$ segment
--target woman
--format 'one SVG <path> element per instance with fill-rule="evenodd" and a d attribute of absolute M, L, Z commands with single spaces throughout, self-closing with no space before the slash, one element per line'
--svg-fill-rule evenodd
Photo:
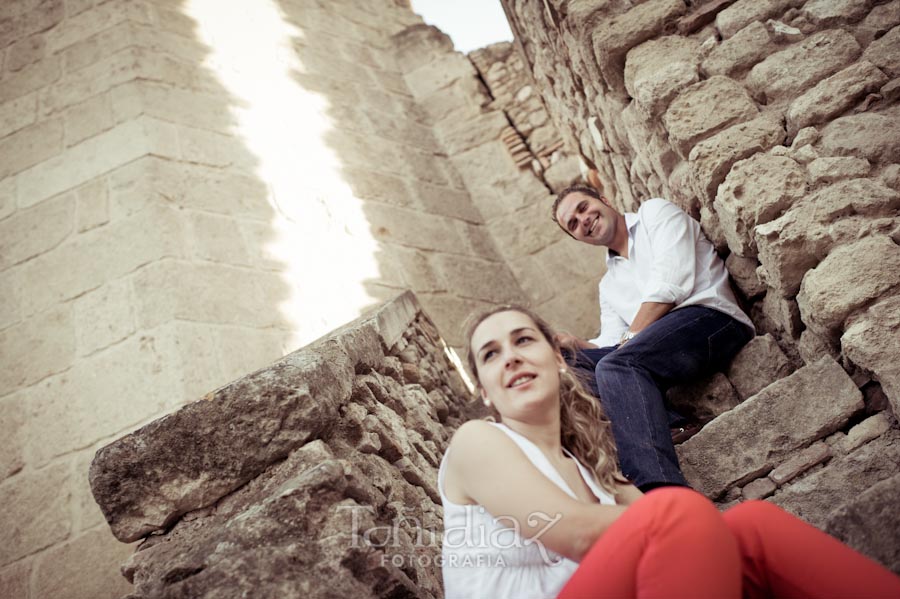
<path fill-rule="evenodd" d="M 900 580 L 885 569 L 767 502 L 746 502 L 722 515 L 702 496 L 685 488 L 662 488 L 643 495 L 617 472 L 612 434 L 598 404 L 569 372 L 547 323 L 523 308 L 501 307 L 485 314 L 473 324 L 468 337 L 470 368 L 477 377 L 480 394 L 500 422 L 468 421 L 455 434 L 440 467 L 439 485 L 444 507 L 443 571 L 446 597 L 664 597 L 759 597 L 782 596 L 823 597 L 900 597 Z"/>

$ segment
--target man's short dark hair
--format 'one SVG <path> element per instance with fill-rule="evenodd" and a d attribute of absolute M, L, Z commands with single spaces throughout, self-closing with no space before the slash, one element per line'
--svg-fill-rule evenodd
<path fill-rule="evenodd" d="M 557 218 L 557 212 L 559 205 L 563 199 L 572 193 L 580 192 L 593 198 L 600 200 L 602 195 L 593 187 L 588 185 L 580 183 L 568 186 L 560 192 L 555 199 L 552 205 L 551 212 L 551 217 L 565 233 L 574 238 L 574 237 Z"/>

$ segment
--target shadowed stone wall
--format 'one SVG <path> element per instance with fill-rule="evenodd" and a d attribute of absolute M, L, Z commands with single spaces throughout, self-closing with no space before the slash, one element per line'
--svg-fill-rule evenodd
<path fill-rule="evenodd" d="M 804 0 L 598 0 L 502 0 L 525 61 L 568 148 L 598 169 L 607 189 L 622 209 L 633 210 L 648 197 L 667 197 L 696 217 L 725 260 L 760 334 L 738 357 L 727 373 L 670 394 L 671 399 L 702 420 L 716 419 L 679 449 L 686 474 L 693 485 L 725 506 L 744 499 L 766 497 L 900 571 L 900 553 L 894 505 L 900 497 L 897 415 L 900 411 L 900 269 L 900 87 L 900 2 Z"/>

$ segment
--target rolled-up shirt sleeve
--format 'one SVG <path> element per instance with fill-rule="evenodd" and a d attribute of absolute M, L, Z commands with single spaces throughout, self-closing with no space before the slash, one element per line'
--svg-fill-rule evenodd
<path fill-rule="evenodd" d="M 589 341 L 599 347 L 615 346 L 619 341 L 628 328 L 628 324 L 614 311 L 612 307 L 604 298 L 601 284 L 600 301 L 599 299 L 601 314 L 601 329 L 598 337 Z"/>
<path fill-rule="evenodd" d="M 651 277 L 645 283 L 641 303 L 652 302 L 678 305 L 690 296 L 694 288 L 696 277 L 696 267 L 695 250 L 699 233 L 699 228 L 690 216 L 668 201 L 660 199 L 648 200 L 644 216 L 653 254 L 653 263 Z"/>

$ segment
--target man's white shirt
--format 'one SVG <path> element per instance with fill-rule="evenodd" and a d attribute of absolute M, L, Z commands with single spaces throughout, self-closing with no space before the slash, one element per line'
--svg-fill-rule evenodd
<path fill-rule="evenodd" d="M 728 273 L 713 246 L 706 238 L 697 222 L 675 205 L 661 198 L 644 201 L 637 213 L 625 213 L 624 217 L 628 231 L 628 259 L 609 251 L 607 257 L 607 271 L 599 285 L 601 320 L 600 336 L 590 341 L 600 347 L 616 345 L 632 322 L 643 302 L 674 303 L 675 309 L 696 305 L 705 306 L 726 313 L 753 330 L 754 326 L 747 315 L 739 307 L 729 284 Z"/>

